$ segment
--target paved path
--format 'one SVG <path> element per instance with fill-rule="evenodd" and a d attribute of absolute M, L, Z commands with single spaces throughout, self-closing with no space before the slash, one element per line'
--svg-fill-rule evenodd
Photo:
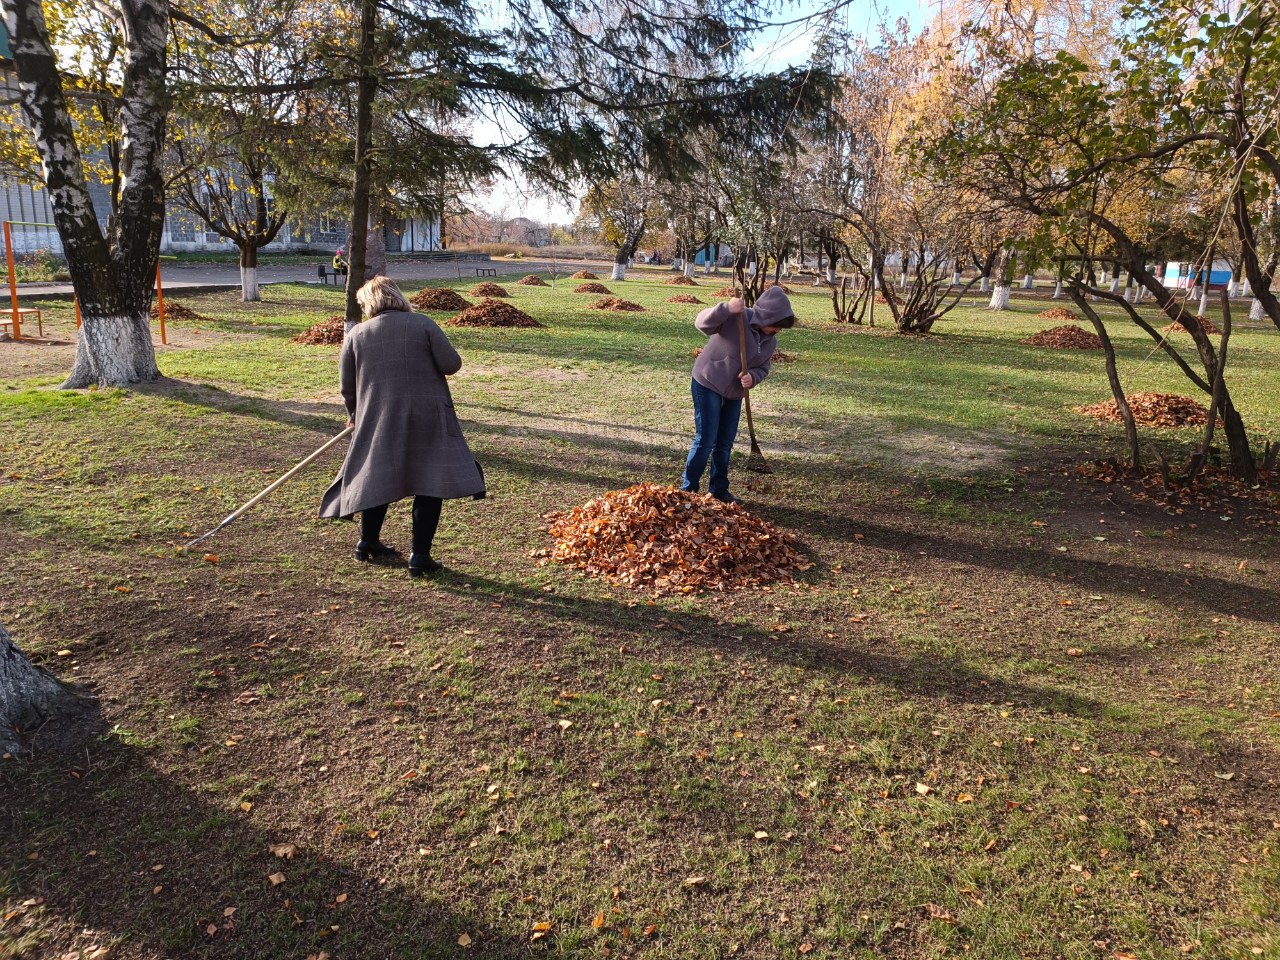
<path fill-rule="evenodd" d="M 491 262 L 471 261 L 431 261 L 390 259 L 389 274 L 396 279 L 405 281 L 474 279 L 476 267 L 497 269 L 499 275 L 520 275 L 550 270 L 551 261 L 527 259 L 518 261 L 499 259 Z M 235 264 L 166 264 L 162 265 L 162 282 L 166 291 L 214 287 L 238 287 L 240 283 L 239 267 Z M 320 284 L 315 270 L 323 258 L 318 255 L 314 263 L 291 265 L 261 265 L 258 269 L 259 284 L 298 282 Z M 70 296 L 72 289 L 70 283 L 27 283 L 17 285 L 21 297 Z M 608 271 L 612 265 L 598 261 L 560 260 L 559 267 L 572 273 L 584 266 L 591 266 L 594 272 Z"/>

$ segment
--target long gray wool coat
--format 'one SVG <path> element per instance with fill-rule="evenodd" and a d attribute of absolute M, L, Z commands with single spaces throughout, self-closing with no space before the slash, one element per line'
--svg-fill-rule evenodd
<path fill-rule="evenodd" d="M 445 377 L 460 370 L 462 359 L 433 320 L 417 313 L 386 312 L 361 323 L 347 335 L 340 357 L 341 393 L 356 427 L 341 472 L 323 497 L 320 514 L 324 517 L 347 517 L 359 511 L 417 495 L 451 498 L 484 496 L 484 478 L 462 434 Z"/>

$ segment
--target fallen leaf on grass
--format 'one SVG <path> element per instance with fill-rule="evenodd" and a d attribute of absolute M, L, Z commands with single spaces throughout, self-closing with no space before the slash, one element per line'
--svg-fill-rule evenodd
<path fill-rule="evenodd" d="M 1213 775 L 1217 778 L 1221 780 L 1228 781 L 1233 779 L 1235 775 L 1233 772 L 1217 772 Z"/>
<path fill-rule="evenodd" d="M 965 804 L 974 802 L 974 797 L 967 793 L 960 793 L 956 798 L 957 803 Z"/>
<path fill-rule="evenodd" d="M 280 872 L 269 875 L 268 878 L 273 887 L 278 886 L 286 882 L 286 878 L 284 874 Z"/>
<path fill-rule="evenodd" d="M 684 880 L 684 886 L 689 887 L 699 887 L 705 885 L 706 881 L 706 876 L 690 876 Z"/>
<path fill-rule="evenodd" d="M 218 564 L 220 560 L 219 556 L 211 553 L 203 555 L 203 560 L 211 564 Z"/>
<path fill-rule="evenodd" d="M 600 929 L 604 927 L 605 923 L 605 915 L 603 911 L 594 916 L 591 924 L 593 928 Z"/>
<path fill-rule="evenodd" d="M 270 846 L 270 850 L 276 857 L 286 859 L 291 859 L 295 856 L 297 849 L 295 844 L 275 844 Z"/>
<path fill-rule="evenodd" d="M 345 903 L 348 899 L 348 894 L 342 893 L 335 897 L 335 903 L 340 904 Z"/>
<path fill-rule="evenodd" d="M 953 925 L 958 925 L 959 921 L 951 915 L 947 909 L 932 903 L 926 903 L 924 908 L 929 918 L 941 922 Z"/>
<path fill-rule="evenodd" d="M 532 930 L 530 940 L 535 941 L 544 938 L 552 930 L 552 923 L 547 921 L 543 921 L 534 924 Z"/>
<path fill-rule="evenodd" d="M 924 783 L 916 782 L 915 789 L 916 793 L 922 795 L 927 795 L 934 792 L 934 788 Z"/>
<path fill-rule="evenodd" d="M 472 944 L 472 939 L 466 932 L 460 934 L 457 940 L 458 945 L 462 947 L 468 947 Z"/>

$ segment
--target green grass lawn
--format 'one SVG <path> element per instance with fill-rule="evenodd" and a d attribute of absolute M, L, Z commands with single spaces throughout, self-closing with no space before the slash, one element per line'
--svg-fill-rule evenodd
<path fill-rule="evenodd" d="M 662 599 L 621 592 L 529 556 L 547 544 L 543 515 L 638 481 L 675 482 L 688 446 L 694 308 L 664 302 L 681 291 L 712 301 L 719 282 L 669 288 L 643 275 L 606 285 L 647 312 L 599 313 L 562 278 L 556 289 L 508 285 L 514 303 L 546 324 L 541 330 L 446 328 L 465 361 L 452 387 L 464 428 L 492 486 L 488 501 L 447 503 L 437 549 L 450 571 L 429 582 L 351 560 L 355 529 L 314 516 L 340 456 L 309 472 L 207 544 L 217 563 L 174 552 L 340 428 L 335 347 L 298 346 L 290 337 L 341 308 L 340 290 L 270 286 L 261 305 L 216 293 L 180 299 L 209 322 L 175 324 L 159 362 L 169 381 L 134 391 L 56 392 L 66 347 L 3 355 L 0 618 L 31 656 L 93 697 L 100 724 L 77 750 L 0 763 L 0 957 L 52 957 L 109 946 L 115 957 L 599 957 L 1067 958 L 1280 957 L 1280 539 L 1274 511 L 1237 502 L 1161 506 L 1075 474 L 1075 464 L 1120 451 L 1120 432 L 1071 411 L 1109 396 L 1100 354 L 1023 347 L 1047 302 L 1018 301 L 1008 314 L 962 307 L 923 340 L 833 327 L 824 297 L 796 293 L 801 327 L 779 338 L 791 353 L 754 397 L 758 433 L 775 475 L 733 474 L 745 505 L 798 536 L 815 565 L 798 586 Z M 1233 334 L 1233 396 L 1258 440 L 1280 434 L 1280 332 L 1257 325 Z M 1189 383 L 1140 333 L 1108 314 L 1126 389 L 1192 393 Z M 1176 462 L 1196 444 L 1196 431 L 1144 431 L 1144 439 Z M 387 539 L 407 547 L 408 509 L 389 515 Z M 50 304 L 55 332 L 69 330 L 65 305 Z"/>

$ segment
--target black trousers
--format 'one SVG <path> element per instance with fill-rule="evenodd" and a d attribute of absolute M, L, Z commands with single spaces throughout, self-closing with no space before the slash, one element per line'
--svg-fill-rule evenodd
<path fill-rule="evenodd" d="M 412 537 L 412 552 L 424 556 L 429 556 L 441 515 L 443 500 L 439 497 L 419 496 L 414 497 L 412 511 L 413 528 Z M 378 542 L 389 504 L 385 504 L 380 506 L 369 508 L 361 512 L 361 539 L 366 543 L 372 544 Z"/>

